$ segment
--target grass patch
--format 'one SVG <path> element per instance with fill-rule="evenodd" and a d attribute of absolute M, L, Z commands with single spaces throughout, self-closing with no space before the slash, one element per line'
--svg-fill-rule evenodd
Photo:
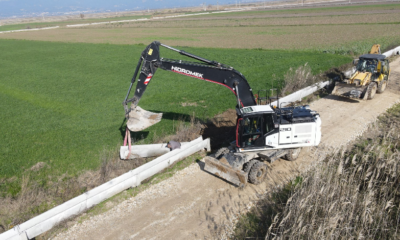
<path fill-rule="evenodd" d="M 346 44 L 336 44 L 332 46 L 323 48 L 318 48 L 317 51 L 334 54 L 349 55 L 360 55 L 368 53 L 370 51 L 373 44 L 380 44 L 382 53 L 383 53 L 396 47 L 400 46 L 400 38 L 386 37 L 377 37 L 363 40 L 350 42 Z"/>
<path fill-rule="evenodd" d="M 198 39 L 192 38 L 186 38 L 174 37 L 170 37 L 164 36 L 166 37 L 158 37 L 157 39 L 158 41 L 171 40 L 190 41 L 199 41 Z M 137 40 L 143 41 L 150 42 L 154 41 L 154 37 L 139 37 L 141 38 L 137 38 Z"/>
<path fill-rule="evenodd" d="M 311 7 L 307 8 L 307 6 L 302 8 L 284 9 L 268 9 L 264 10 L 246 11 L 235 12 L 221 13 L 216 13 L 212 15 L 217 16 L 240 16 L 247 15 L 250 13 L 253 15 L 276 14 L 280 14 L 284 13 L 288 14 L 293 13 L 306 13 L 325 12 L 329 13 L 333 11 L 337 11 L 343 13 L 352 13 L 356 10 L 366 11 L 371 10 L 384 10 L 388 9 L 392 10 L 396 9 L 400 9 L 400 4 L 396 3 L 391 4 L 361 5 L 353 5 L 337 6 L 315 7 Z M 192 16 L 195 17 L 202 18 L 201 14 L 200 16 Z"/>
<path fill-rule="evenodd" d="M 284 188 L 275 189 L 263 196 L 261 200 L 252 208 L 251 208 L 249 212 L 244 215 L 240 216 L 236 225 L 233 235 L 233 239 L 246 239 L 250 237 L 250 239 L 264 239 L 267 232 L 268 228 L 274 221 L 275 215 L 283 211 L 290 196 L 293 191 L 297 185 L 301 183 L 302 179 L 299 177 L 294 180 L 283 187 Z"/>
<path fill-rule="evenodd" d="M 20 24 L 13 24 L 0 26 L 0 31 L 20 30 L 24 29 L 41 28 L 59 26 L 63 26 L 75 24 L 80 24 L 98 22 L 113 21 L 130 20 L 144 18 L 149 18 L 152 16 L 150 15 L 139 15 L 135 16 L 124 16 L 120 17 L 100 18 L 78 19 L 61 21 L 47 22 L 32 22 Z"/>
<path fill-rule="evenodd" d="M 30 23 L 18 24 L 6 25 L 0 26 L 0 31 L 4 31 L 19 30 L 28 29 L 39 28 L 52 27 L 57 26 L 62 22 L 52 22 L 50 23 Z"/>

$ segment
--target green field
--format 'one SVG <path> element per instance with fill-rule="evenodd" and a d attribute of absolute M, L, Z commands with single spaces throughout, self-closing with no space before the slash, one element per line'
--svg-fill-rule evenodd
<path fill-rule="evenodd" d="M 379 43 L 384 51 L 400 42 L 398 31 L 400 20 L 400 5 L 398 1 L 391 4 L 339 6 L 308 8 L 248 11 L 212 14 L 165 19 L 85 26 L 78 28 L 61 28 L 50 30 L 36 31 L 0 34 L 0 39 L 17 39 L 74 43 L 78 42 L 95 43 L 124 44 L 132 45 L 137 44 L 147 44 L 156 39 L 161 41 L 165 44 L 173 46 L 183 46 L 207 48 L 217 48 L 254 49 L 301 50 L 327 52 L 336 54 L 357 55 L 367 52 L 373 44 Z"/>
<path fill-rule="evenodd" d="M 137 15 L 133 16 L 123 16 L 119 17 L 103 18 L 78 19 L 67 20 L 63 21 L 45 22 L 34 22 L 18 24 L 13 24 L 0 26 L 0 31 L 4 31 L 17 30 L 32 28 L 41 28 L 59 26 L 63 26 L 75 24 L 80 24 L 98 22 L 111 21 L 132 20 L 132 19 L 147 18 L 152 17 L 149 15 Z"/>
<path fill-rule="evenodd" d="M 2 135 L 0 142 L 0 189 L 2 196 L 10 194 L 15 196 L 19 192 L 21 176 L 29 173 L 33 179 L 39 180 L 44 187 L 52 177 L 63 175 L 75 176 L 85 170 L 98 168 L 101 162 L 99 155 L 104 149 L 118 152 L 118 146 L 122 144 L 123 134 L 124 111 L 121 103 L 125 97 L 134 69 L 144 45 L 123 45 L 43 42 L 14 40 L 0 40 L 0 49 L 2 53 L 0 73 L 0 131 Z M 158 70 L 140 103 L 144 109 L 164 113 L 164 119 L 158 124 L 133 136 L 138 139 L 143 138 L 142 142 L 152 142 L 154 135 L 172 134 L 174 120 L 194 114 L 199 118 L 206 119 L 235 106 L 235 96 L 224 87 L 164 71 Z M 244 74 L 254 90 L 272 87 L 272 74 L 276 75 L 275 87 L 291 66 L 295 68 L 308 62 L 315 73 L 349 62 L 350 57 L 312 52 L 306 52 L 197 48 L 182 48 L 189 52 L 230 65 Z M 28 169 L 39 162 L 48 164 L 43 170 L 34 173 Z M 183 59 L 180 55 L 168 53 L 166 49 L 161 49 L 162 56 Z M 197 106 L 182 107 L 182 103 L 192 103 L 197 101 Z"/>
<path fill-rule="evenodd" d="M 367 10 L 379 10 L 391 8 L 392 9 L 400 7 L 396 3 L 392 3 L 388 4 L 384 3 L 383 4 L 365 5 L 346 5 L 334 6 L 316 7 L 294 8 L 290 8 L 284 9 L 286 8 L 271 9 L 267 8 L 264 10 L 257 10 L 251 11 L 253 15 L 263 15 L 267 13 L 270 14 L 277 14 L 292 13 L 296 14 L 303 13 L 307 13 L 326 12 L 325 16 L 338 16 L 344 13 L 353 13 L 360 10 L 366 11 Z M 249 13 L 245 11 L 237 11 L 239 12 L 219 13 L 214 13 L 220 15 L 246 15 Z M 339 11 L 334 14 L 330 13 L 333 11 Z"/>

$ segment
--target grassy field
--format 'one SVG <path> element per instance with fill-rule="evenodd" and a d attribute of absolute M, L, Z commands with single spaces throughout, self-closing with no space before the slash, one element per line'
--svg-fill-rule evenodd
<path fill-rule="evenodd" d="M 343 54 L 360 54 L 367 51 L 373 43 L 380 43 L 384 48 L 400 40 L 398 29 L 400 21 L 400 3 L 360 6 L 350 6 L 277 10 L 252 11 L 202 15 L 198 16 L 147 21 L 90 26 L 74 29 L 62 28 L 48 31 L 0 34 L 0 38 L 15 39 L 23 39 L 47 41 L 104 43 L 117 44 L 148 44 L 155 39 L 169 45 L 180 46 L 198 47 L 264 49 L 312 50 L 333 52 Z"/>
<path fill-rule="evenodd" d="M 0 31 L 4 31 L 17 30 L 33 28 L 41 28 L 57 26 L 63 27 L 67 25 L 78 24 L 79 24 L 108 21 L 114 21 L 129 20 L 143 18 L 147 18 L 152 17 L 149 15 L 139 15 L 135 16 L 126 16 L 107 18 L 101 18 L 79 19 L 74 19 L 62 21 L 44 22 L 30 22 L 19 24 L 13 24 L 0 26 Z"/>
<path fill-rule="evenodd" d="M 1 108 L 0 117 L 1 121 L 0 130 L 3 136 L 0 141 L 0 158 L 1 194 L 18 194 L 22 174 L 29 172 L 31 167 L 39 162 L 44 162 L 47 166 L 40 171 L 30 173 L 42 182 L 53 181 L 62 174 L 75 175 L 84 170 L 98 167 L 101 163 L 99 155 L 103 149 L 115 149 L 122 142 L 124 114 L 121 103 L 126 93 L 137 60 L 145 46 L 141 45 L 78 44 L 6 40 L 1 40 L 0 48 L 3 55 L 1 59 L 0 102 Z M 193 79 L 159 70 L 140 103 L 144 109 L 165 113 L 162 122 L 133 136 L 143 142 L 151 142 L 155 135 L 164 135 L 173 133 L 173 124 L 177 119 L 186 118 L 194 114 L 201 119 L 206 119 L 235 106 L 235 97 L 231 92 L 222 87 Z M 186 51 L 230 65 L 243 73 L 255 90 L 272 86 L 272 75 L 276 73 L 275 86 L 279 83 L 290 67 L 296 68 L 307 61 L 315 73 L 349 62 L 349 57 L 311 52 L 306 52 L 193 48 L 184 48 Z M 181 56 L 170 54 L 162 49 L 162 54 L 166 57 L 182 59 Z M 198 106 L 188 106 L 195 102 Z"/>
<path fill-rule="evenodd" d="M 274 9 L 256 10 L 252 11 L 253 15 L 262 15 L 266 13 L 271 14 L 275 14 L 279 15 L 280 14 L 295 13 L 295 14 L 299 12 L 304 13 L 319 13 L 323 12 L 325 16 L 326 15 L 331 14 L 336 11 L 336 15 L 343 14 L 353 13 L 359 10 L 382 10 L 393 9 L 397 7 L 393 7 L 393 3 L 389 3 L 385 3 L 369 5 L 335 5 L 330 6 L 308 7 L 307 6 L 300 8 L 291 8 L 283 9 L 285 8 Z M 240 12 L 218 13 L 220 15 L 248 15 L 249 12 L 241 11 Z M 318 0 L 315 2 L 323 2 Z"/>

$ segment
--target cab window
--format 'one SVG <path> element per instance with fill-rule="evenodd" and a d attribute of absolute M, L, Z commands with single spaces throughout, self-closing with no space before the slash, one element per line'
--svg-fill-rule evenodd
<path fill-rule="evenodd" d="M 265 124 L 265 133 L 268 133 L 274 130 L 274 122 L 272 114 L 266 114 L 265 116 L 264 114 Z"/>
<path fill-rule="evenodd" d="M 247 117 L 243 119 L 243 128 L 242 141 L 242 145 L 243 147 L 256 146 L 262 146 L 263 144 L 262 131 L 263 118 L 261 116 L 257 116 L 255 117 Z"/>
<path fill-rule="evenodd" d="M 244 119 L 244 132 L 245 134 L 260 133 L 261 131 L 261 118 L 259 117 L 249 117 Z"/>

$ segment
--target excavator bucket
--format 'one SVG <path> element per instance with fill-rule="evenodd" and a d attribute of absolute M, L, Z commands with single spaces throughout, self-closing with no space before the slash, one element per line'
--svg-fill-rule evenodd
<path fill-rule="evenodd" d="M 204 170 L 205 170 L 217 176 L 235 184 L 240 187 L 247 183 L 248 180 L 247 173 L 238 169 L 235 169 L 230 166 L 228 162 L 225 158 L 220 158 L 222 159 L 218 160 L 212 157 L 205 157 L 205 165 Z"/>
<path fill-rule="evenodd" d="M 138 106 L 136 108 L 131 110 L 129 113 L 129 118 L 127 124 L 127 128 L 128 126 L 129 130 L 135 132 L 143 130 L 161 121 L 162 115 L 162 113 L 155 113 L 148 111 L 145 110 Z"/>
<path fill-rule="evenodd" d="M 357 86 L 352 84 L 342 83 L 337 82 L 335 85 L 335 87 L 332 92 L 333 95 L 341 96 L 343 97 L 347 97 L 355 99 L 364 99 L 365 95 L 366 97 L 365 91 L 366 87 L 364 86 Z"/>

